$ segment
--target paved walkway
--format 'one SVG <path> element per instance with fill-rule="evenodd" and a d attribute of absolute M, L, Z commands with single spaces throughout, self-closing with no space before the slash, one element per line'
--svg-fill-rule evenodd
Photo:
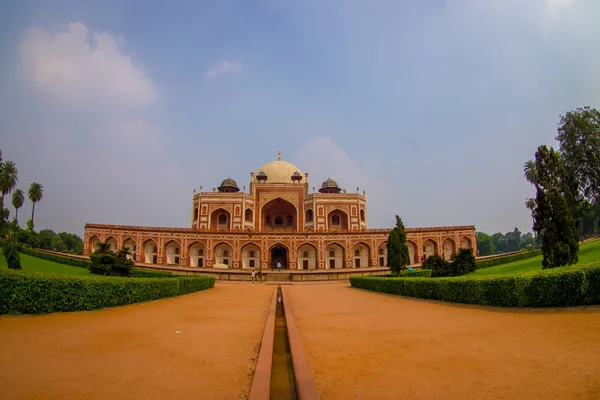
<path fill-rule="evenodd" d="M 410 299 L 364 291 L 344 285 L 286 287 L 302 343 L 315 378 L 321 399 L 600 399 L 600 307 L 592 307 L 567 310 L 506 310 L 457 305 Z"/>
<path fill-rule="evenodd" d="M 0 316 L 0 399 L 227 399 L 246 398 L 251 382 L 251 377 L 274 287 L 262 285 L 233 285 L 218 283 L 214 289 L 175 298 L 91 312 L 64 313 L 40 316 Z"/>

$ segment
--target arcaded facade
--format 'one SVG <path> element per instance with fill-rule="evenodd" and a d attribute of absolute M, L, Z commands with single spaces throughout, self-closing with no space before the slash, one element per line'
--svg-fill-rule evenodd
<path fill-rule="evenodd" d="M 368 218 L 365 191 L 348 192 L 331 179 L 325 180 L 317 191 L 309 186 L 307 173 L 303 173 L 295 166 L 282 160 L 280 153 L 277 160 L 266 164 L 250 174 L 249 188 L 241 190 L 233 179 L 228 178 L 211 191 L 193 191 L 190 228 L 174 228 L 89 224 L 85 228 L 85 255 L 91 254 L 99 241 L 109 241 L 115 250 L 125 247 L 129 248 L 136 262 L 142 263 L 199 268 L 243 269 L 254 268 L 268 269 L 280 262 L 283 269 L 303 270 L 382 267 L 386 264 L 386 241 L 390 229 L 368 229 Z M 462 246 L 476 249 L 475 226 L 450 226 L 430 228 L 407 228 L 407 242 L 412 263 L 417 265 L 423 256 L 438 254 L 448 259 Z"/>

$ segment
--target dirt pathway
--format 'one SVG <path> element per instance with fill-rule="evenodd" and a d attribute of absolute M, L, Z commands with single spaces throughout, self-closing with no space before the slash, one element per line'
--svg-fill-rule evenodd
<path fill-rule="evenodd" d="M 253 368 L 274 287 L 263 285 L 238 285 L 217 283 L 214 289 L 175 298 L 92 312 L 65 313 L 40 316 L 0 317 L 0 398 L 5 399 L 227 399 L 245 398 L 249 390 Z"/>
<path fill-rule="evenodd" d="M 391 296 L 351 288 L 347 285 L 286 287 L 301 339 L 322 399 L 600 399 L 600 307 L 589 307 L 585 310 L 507 310 L 443 304 Z"/>

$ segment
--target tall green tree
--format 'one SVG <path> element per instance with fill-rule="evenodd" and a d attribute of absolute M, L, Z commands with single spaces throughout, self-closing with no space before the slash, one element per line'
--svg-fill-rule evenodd
<path fill-rule="evenodd" d="M 567 172 L 573 175 L 575 184 L 573 194 L 576 201 L 583 200 L 591 204 L 600 198 L 600 111 L 587 106 L 567 113 L 561 117 L 556 138 Z"/>
<path fill-rule="evenodd" d="M 410 260 L 408 248 L 406 244 L 406 239 L 407 237 L 403 223 L 400 217 L 396 214 L 396 225 L 389 234 L 386 246 L 387 248 L 387 264 L 394 274 L 399 274 L 406 266 L 410 264 Z"/>
<path fill-rule="evenodd" d="M 31 224 L 33 228 L 34 226 L 34 220 L 35 204 L 40 201 L 42 200 L 43 194 L 43 186 L 36 182 L 32 182 L 29 188 L 28 194 L 29 200 L 33 202 L 32 211 Z"/>
<path fill-rule="evenodd" d="M 537 180 L 536 207 L 534 213 L 534 228 L 542 242 L 543 259 L 542 264 L 543 268 L 551 268 L 574 264 L 578 261 L 579 235 L 572 213 L 574 200 L 572 195 L 570 177 L 565 168 L 559 153 L 544 145 L 539 147 L 535 155 L 535 165 L 538 176 Z"/>
<path fill-rule="evenodd" d="M 476 234 L 477 248 L 479 252 L 479 256 L 484 256 L 491 255 L 495 254 L 496 249 L 492 241 L 492 237 L 484 232 L 477 232 Z"/>
<path fill-rule="evenodd" d="M 20 189 L 16 189 L 12 194 L 12 203 L 14 207 L 16 212 L 15 215 L 15 219 L 18 225 L 18 209 L 22 207 L 24 203 L 25 197 L 24 192 Z"/>
<path fill-rule="evenodd" d="M 533 224 L 535 224 L 534 215 L 534 211 L 536 207 L 536 202 L 535 198 L 528 198 L 525 203 L 526 208 L 530 210 L 532 215 Z M 536 248 L 536 234 L 534 230 L 533 241 L 533 247 Z"/>
<path fill-rule="evenodd" d="M 0 206 L 4 208 L 4 199 L 5 195 L 10 193 L 16 186 L 18 182 L 18 176 L 17 178 L 18 171 L 14 162 L 7 160 L 5 160 L 0 163 L 0 189 L 1 193 Z"/>

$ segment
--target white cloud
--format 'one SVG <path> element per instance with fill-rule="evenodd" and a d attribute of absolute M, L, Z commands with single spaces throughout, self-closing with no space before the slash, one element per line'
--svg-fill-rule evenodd
<path fill-rule="evenodd" d="M 546 6 L 551 17 L 556 18 L 561 9 L 567 8 L 572 5 L 575 1 L 576 0 L 546 0 Z"/>
<path fill-rule="evenodd" d="M 233 73 L 237 73 L 241 72 L 242 67 L 240 63 L 238 62 L 222 61 L 222 62 L 212 67 L 205 72 L 203 76 L 205 80 L 210 80 L 220 75 L 228 74 Z"/>
<path fill-rule="evenodd" d="M 66 25 L 62 31 L 54 35 L 38 27 L 32 27 L 25 32 L 19 44 L 20 68 L 25 77 L 36 89 L 48 95 L 54 100 L 70 105 L 78 105 L 83 102 L 120 107 L 143 107 L 153 104 L 158 96 L 153 84 L 143 71 L 133 65 L 131 57 L 122 53 L 123 39 L 104 33 L 95 33 L 90 36 L 87 27 L 79 21 Z"/>

